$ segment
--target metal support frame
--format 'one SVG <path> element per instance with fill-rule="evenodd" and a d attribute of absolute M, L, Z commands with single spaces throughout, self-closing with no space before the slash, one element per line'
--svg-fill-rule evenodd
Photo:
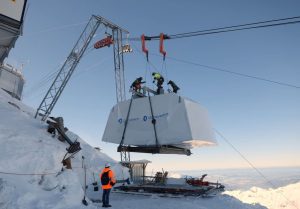
<path fill-rule="evenodd" d="M 41 115 L 44 122 L 50 114 L 74 71 L 77 65 L 82 57 L 98 28 L 100 24 L 102 24 L 112 29 L 114 41 L 114 52 L 115 74 L 116 82 L 117 102 L 124 101 L 125 99 L 124 66 L 123 57 L 123 53 L 119 53 L 122 49 L 122 32 L 129 33 L 127 31 L 114 24 L 102 17 L 93 15 L 90 19 L 87 25 L 79 38 L 77 42 L 64 63 L 55 79 L 45 96 L 37 110 L 35 116 L 36 119 L 38 115 Z"/>
<path fill-rule="evenodd" d="M 142 183 L 143 184 L 145 183 L 146 171 L 147 164 L 151 162 L 149 161 L 141 160 L 143 161 L 120 161 L 121 165 L 126 167 L 129 168 L 130 178 L 134 183 Z M 135 169 L 140 166 L 141 166 L 142 170 L 141 176 L 137 176 L 135 170 Z M 140 180 L 137 182 L 136 181 L 138 179 Z"/>
<path fill-rule="evenodd" d="M 114 42 L 113 43 L 114 58 L 115 76 L 116 94 L 117 102 L 121 102 L 126 100 L 125 87 L 124 65 L 124 62 L 122 50 L 122 38 L 123 40 L 122 33 L 122 29 L 118 27 L 113 28 L 112 26 L 112 34 Z M 121 151 L 120 153 L 121 161 L 130 161 L 130 152 L 126 151 Z"/>
<path fill-rule="evenodd" d="M 152 146 L 148 145 L 150 146 L 119 146 L 118 148 L 118 152 L 131 152 L 142 153 L 161 154 L 177 154 L 190 156 L 192 154 L 190 150 L 190 149 L 183 148 L 170 145 L 162 145 L 158 146 L 154 145 Z"/>
<path fill-rule="evenodd" d="M 45 96 L 37 110 L 35 117 L 36 119 L 38 115 L 41 115 L 44 122 L 50 114 L 55 105 L 64 89 L 75 69 L 86 49 L 88 45 L 92 39 L 101 22 L 94 16 L 92 16 L 89 21 L 77 42 L 64 63 L 54 81 Z"/>
<path fill-rule="evenodd" d="M 124 63 L 122 49 L 122 30 L 118 28 L 114 28 L 116 29 L 112 29 L 113 38 L 114 42 L 113 45 L 114 55 L 115 75 L 116 90 L 116 94 L 117 102 L 120 102 L 126 100 L 125 91 L 125 84 L 124 67 Z"/>
<path fill-rule="evenodd" d="M 126 150 L 121 150 L 120 152 L 121 162 L 129 162 L 130 160 L 130 152 Z"/>
<path fill-rule="evenodd" d="M 124 66 L 124 62 L 122 50 L 122 38 L 123 40 L 122 33 L 122 29 L 118 28 L 113 28 L 112 31 L 113 39 L 114 41 L 113 46 L 114 56 L 115 76 L 116 94 L 117 102 L 125 101 L 126 100 L 125 89 L 125 85 Z M 120 152 L 121 161 L 130 161 L 130 152 L 125 151 L 121 151 L 123 152 Z"/>
<path fill-rule="evenodd" d="M 123 61 L 122 44 L 122 36 L 123 32 L 128 34 L 129 32 L 125 30 L 106 19 L 102 17 L 93 15 L 90 19 L 87 25 L 78 40 L 59 72 L 47 93 L 42 101 L 35 114 L 35 119 L 39 114 L 42 118 L 40 120 L 45 121 L 50 114 L 74 71 L 77 65 L 82 57 L 99 26 L 102 24 L 112 30 L 113 40 L 114 63 L 115 71 L 116 97 L 118 102 L 124 101 L 126 99 L 125 92 L 124 59 Z M 130 153 L 126 151 L 121 152 L 121 161 L 130 161 Z"/>

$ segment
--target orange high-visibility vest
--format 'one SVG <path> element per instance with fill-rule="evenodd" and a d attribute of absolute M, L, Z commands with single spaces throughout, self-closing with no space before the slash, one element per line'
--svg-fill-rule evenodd
<path fill-rule="evenodd" d="M 103 174 L 103 173 L 108 172 L 108 175 L 110 180 L 108 184 L 106 185 L 102 185 L 102 189 L 111 189 L 113 186 L 109 183 L 113 182 L 111 183 L 116 183 L 115 175 L 113 171 L 109 168 L 104 168 L 101 173 L 100 175 L 99 173 L 100 181 L 101 179 L 101 178 Z"/>

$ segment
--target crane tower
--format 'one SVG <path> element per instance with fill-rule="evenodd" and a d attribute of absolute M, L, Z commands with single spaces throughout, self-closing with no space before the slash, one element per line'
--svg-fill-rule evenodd
<path fill-rule="evenodd" d="M 129 32 L 106 19 L 100 16 L 93 15 L 90 19 L 84 30 L 64 63 L 48 91 L 43 99 L 36 112 L 35 117 L 40 116 L 42 121 L 45 121 L 50 114 L 74 71 L 76 67 L 83 55 L 92 39 L 98 28 L 102 24 L 107 28 L 111 29 L 113 41 L 114 63 L 115 77 L 116 91 L 117 103 L 125 100 L 124 65 L 123 57 L 123 53 L 120 53 L 122 49 L 122 39 L 123 33 L 128 34 Z"/>
<path fill-rule="evenodd" d="M 124 62 L 123 58 L 122 47 L 122 42 L 123 34 L 128 34 L 128 31 L 111 22 L 103 17 L 99 16 L 92 15 L 89 21 L 69 55 L 59 71 L 59 72 L 43 99 L 36 112 L 35 117 L 40 116 L 42 121 L 45 121 L 50 114 L 74 71 L 76 67 L 86 50 L 93 37 L 97 30 L 100 25 L 103 25 L 107 28 L 111 29 L 113 42 L 114 66 L 115 74 L 116 96 L 118 102 L 124 101 L 126 99 L 125 92 Z M 129 161 L 130 157 L 129 152 L 123 151 L 121 154 L 121 161 Z"/>

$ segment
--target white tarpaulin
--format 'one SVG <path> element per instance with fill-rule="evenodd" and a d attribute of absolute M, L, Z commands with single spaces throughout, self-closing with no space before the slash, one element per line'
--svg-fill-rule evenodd
<path fill-rule="evenodd" d="M 153 115 L 156 121 L 156 126 L 157 138 L 159 145 L 172 145 L 185 148 L 190 148 L 216 144 L 214 133 L 206 110 L 197 103 L 186 98 L 185 98 L 172 93 L 168 94 L 159 95 L 134 99 L 132 101 L 131 107 L 129 113 L 130 100 L 119 103 L 112 108 L 103 136 L 102 141 L 113 143 L 120 144 L 125 126 L 125 122 L 129 111 L 128 123 L 125 131 L 123 145 L 134 145 L 139 146 L 156 145 L 156 140 L 154 128 L 152 121 L 152 116 L 149 98 L 151 100 Z"/>

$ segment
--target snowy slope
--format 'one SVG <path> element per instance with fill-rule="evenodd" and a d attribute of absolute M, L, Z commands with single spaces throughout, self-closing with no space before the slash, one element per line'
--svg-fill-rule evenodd
<path fill-rule="evenodd" d="M 111 162 L 116 173 L 118 179 L 126 179 L 128 176 L 128 170 L 123 168 L 108 156 L 93 148 L 82 140 L 77 135 L 70 132 L 67 133 L 73 140 L 78 139 L 83 149 L 72 161 L 73 170 L 66 170 L 60 172 L 62 166 L 61 161 L 66 151 L 67 144 L 63 143 L 52 137 L 46 131 L 47 124 L 33 118 L 34 111 L 30 108 L 16 100 L 13 99 L 0 89 L 0 209 L 74 209 L 85 208 L 89 209 L 100 208 L 102 203 L 93 203 L 89 200 L 89 206 L 84 206 L 81 202 L 84 196 L 83 187 L 83 179 L 84 173 L 82 167 L 82 156 L 85 156 L 85 163 L 87 167 L 87 173 L 88 193 L 90 197 L 100 200 L 101 192 L 94 192 L 91 183 L 98 179 L 98 174 L 102 169 L 105 162 Z M 212 198 L 197 198 L 193 197 L 173 198 L 163 198 L 156 195 L 147 196 L 112 193 L 111 198 L 112 208 L 133 209 L 146 208 L 144 209 L 161 208 L 180 209 L 184 208 L 199 209 L 218 208 L 223 209 L 227 208 L 238 209 L 263 209 L 267 208 L 257 204 L 250 204 L 244 203 L 232 196 L 225 194 Z"/>
<path fill-rule="evenodd" d="M 114 165 L 113 170 L 114 168 L 119 175 L 121 167 L 111 158 L 93 148 L 80 139 L 83 150 L 78 153 L 72 163 L 74 172 L 68 170 L 60 172 L 62 166 L 61 161 L 66 151 L 67 144 L 63 143 L 52 137 L 46 131 L 47 125 L 33 118 L 34 111 L 28 107 L 13 99 L 1 90 L 0 95 L 0 170 L 0 203 L 0 208 L 9 208 L 13 209 L 20 208 L 83 208 L 81 201 L 84 195 L 82 187 L 83 177 L 82 161 L 81 156 L 84 155 L 89 173 L 95 172 L 96 178 L 106 162 L 110 162 Z M 88 183 L 94 181 L 92 176 L 88 174 Z M 95 206 L 90 205 L 89 208 L 95 208 Z"/>
<path fill-rule="evenodd" d="M 293 184 L 275 189 L 261 189 L 263 188 L 254 187 L 247 191 L 242 191 L 238 190 L 225 192 L 227 194 L 235 197 L 239 199 L 243 202 L 252 204 L 259 203 L 265 206 L 270 209 L 299 209 L 300 207 L 300 181 L 299 183 Z"/>

